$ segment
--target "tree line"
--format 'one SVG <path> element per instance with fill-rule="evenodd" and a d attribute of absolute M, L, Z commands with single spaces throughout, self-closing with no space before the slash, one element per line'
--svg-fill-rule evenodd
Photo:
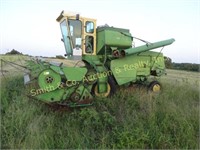
<path fill-rule="evenodd" d="M 200 70 L 200 64 L 190 63 L 178 63 L 172 62 L 172 59 L 168 57 L 165 56 L 165 58 L 164 56 L 166 68 L 171 69 L 181 70 L 192 71 L 199 72 Z"/>

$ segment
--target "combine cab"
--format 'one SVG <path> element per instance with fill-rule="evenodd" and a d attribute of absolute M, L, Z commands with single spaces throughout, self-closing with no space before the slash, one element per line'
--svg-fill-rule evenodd
<path fill-rule="evenodd" d="M 69 15 L 63 12 L 62 11 L 58 18 L 56 19 L 60 25 L 62 35 L 62 39 L 66 52 L 66 56 L 68 60 L 80 59 L 85 64 L 81 67 L 76 66 L 72 67 L 67 66 L 62 63 L 50 63 L 40 60 L 35 60 L 29 61 L 28 66 L 31 73 L 25 76 L 26 85 L 27 84 L 31 85 L 30 96 L 47 103 L 66 105 L 71 107 L 91 105 L 95 97 L 107 97 L 115 93 L 116 89 L 116 86 L 131 84 L 148 84 L 151 90 L 155 92 L 160 91 L 160 84 L 156 81 L 149 82 L 148 79 L 151 76 L 160 76 L 165 74 L 165 67 L 163 55 L 162 53 L 149 51 L 150 50 L 166 46 L 171 44 L 176 40 L 170 39 L 154 43 L 150 43 L 145 41 L 145 45 L 137 47 L 132 47 L 132 43 L 134 38 L 130 33 L 128 29 L 117 28 L 105 26 L 96 28 L 96 20 L 82 17 L 78 15 Z"/>

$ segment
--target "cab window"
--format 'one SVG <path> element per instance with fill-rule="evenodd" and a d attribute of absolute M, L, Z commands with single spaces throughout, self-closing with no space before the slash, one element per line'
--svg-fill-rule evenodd
<path fill-rule="evenodd" d="M 94 23 L 90 21 L 87 21 L 86 24 L 86 32 L 89 33 L 94 33 Z"/>
<path fill-rule="evenodd" d="M 92 36 L 86 36 L 85 41 L 86 41 L 85 46 L 85 52 L 88 53 L 93 53 L 94 46 L 93 48 L 94 41 L 94 37 Z"/>
<path fill-rule="evenodd" d="M 82 34 L 81 29 L 82 25 L 81 21 L 77 20 L 73 20 L 69 19 L 68 21 L 69 25 L 70 33 L 72 40 L 73 48 L 81 48 L 81 44 L 82 38 L 81 40 Z"/>

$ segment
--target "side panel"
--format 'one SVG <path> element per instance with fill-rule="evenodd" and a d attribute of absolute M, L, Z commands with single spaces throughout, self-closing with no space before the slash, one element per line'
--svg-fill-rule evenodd
<path fill-rule="evenodd" d="M 110 68 L 119 86 L 130 82 L 136 82 L 139 78 L 137 80 L 137 77 L 149 77 L 147 76 L 151 75 L 151 70 L 160 71 L 164 70 L 165 69 L 164 60 L 162 54 L 159 55 L 159 53 L 155 52 L 145 52 L 138 55 L 131 55 L 123 58 L 112 60 L 111 63 Z"/>
<path fill-rule="evenodd" d="M 67 79 L 71 81 L 82 81 L 82 80 L 84 77 L 87 71 L 87 69 L 86 68 L 72 67 L 65 67 L 62 69 Z"/>

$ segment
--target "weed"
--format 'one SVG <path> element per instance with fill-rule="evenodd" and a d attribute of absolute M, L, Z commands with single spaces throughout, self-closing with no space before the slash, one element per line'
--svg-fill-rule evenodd
<path fill-rule="evenodd" d="M 119 149 L 123 148 L 130 149 L 136 148 L 145 149 L 178 149 L 182 148 L 199 149 L 199 91 L 188 83 L 189 81 L 178 84 L 174 80 L 164 79 L 160 81 L 163 83 L 163 92 L 157 95 L 152 94 L 141 88 L 140 89 L 130 88 L 118 90 L 116 95 L 110 98 L 96 99 L 93 106 L 79 109 L 75 109 L 70 112 L 53 111 L 48 107 L 40 102 L 33 101 L 24 95 L 25 90 L 22 77 L 14 77 L 8 80 L 3 80 L 1 84 L 1 149 L 12 149 L 16 148 L 21 149 L 74 149 L 78 148 L 93 149 Z"/>

